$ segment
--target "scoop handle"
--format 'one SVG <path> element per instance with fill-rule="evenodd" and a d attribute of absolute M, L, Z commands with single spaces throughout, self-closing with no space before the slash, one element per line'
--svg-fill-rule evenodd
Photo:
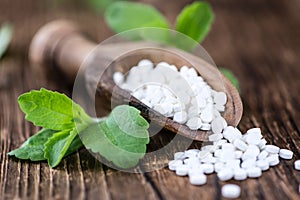
<path fill-rule="evenodd" d="M 40 28 L 33 38 L 30 46 L 29 53 L 29 57 L 30 61 L 38 66 L 49 67 L 57 67 L 66 77 L 70 82 L 74 80 L 79 69 L 84 60 L 87 56 L 96 46 L 96 44 L 90 41 L 85 37 L 81 34 L 79 28 L 71 22 L 64 20 L 59 20 L 48 23 Z"/>

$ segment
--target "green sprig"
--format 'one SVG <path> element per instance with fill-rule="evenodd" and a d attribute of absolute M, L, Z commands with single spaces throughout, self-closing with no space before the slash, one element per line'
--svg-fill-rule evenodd
<path fill-rule="evenodd" d="M 126 105 L 118 106 L 112 111 L 108 118 L 99 119 L 95 120 L 88 116 L 82 108 L 65 95 L 57 92 L 53 92 L 42 88 L 40 91 L 34 90 L 20 96 L 18 100 L 21 109 L 25 114 L 27 120 L 33 123 L 37 126 L 43 127 L 43 129 L 31 137 L 17 149 L 11 151 L 7 154 L 22 159 L 28 159 L 34 161 L 38 161 L 47 160 L 50 167 L 56 167 L 64 157 L 75 152 L 84 146 L 89 149 L 100 154 L 108 160 L 113 162 L 117 166 L 123 168 L 127 168 L 135 166 L 144 155 L 146 151 L 146 145 L 149 141 L 149 135 L 147 130 L 149 126 L 148 122 L 140 116 L 140 111 L 132 107 Z"/>

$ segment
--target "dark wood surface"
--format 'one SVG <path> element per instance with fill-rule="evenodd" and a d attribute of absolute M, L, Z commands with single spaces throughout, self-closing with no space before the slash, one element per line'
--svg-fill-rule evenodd
<path fill-rule="evenodd" d="M 166 168 L 146 173 L 127 173 L 110 169 L 93 158 L 87 151 L 83 150 L 67 158 L 55 169 L 50 169 L 45 162 L 37 163 L 22 161 L 12 158 L 8 158 L 7 152 L 17 147 L 39 129 L 24 120 L 24 116 L 17 105 L 17 98 L 20 94 L 29 90 L 43 87 L 71 94 L 71 89 L 58 74 L 45 74 L 37 76 L 28 59 L 28 48 L 32 37 L 39 27 L 50 20 L 61 18 L 66 18 L 76 21 L 92 38 L 101 41 L 113 34 L 104 23 L 101 17 L 78 1 L 65 1 L 56 4 L 49 0 L 42 1 L 36 0 L 0 0 L 0 22 L 11 20 L 15 26 L 15 34 L 8 52 L 0 62 L 0 199 L 139 199 L 221 199 L 220 188 L 226 182 L 219 181 L 215 174 L 208 176 L 208 182 L 205 186 L 199 187 L 190 185 L 187 177 L 178 177 Z M 224 1 L 211 1 L 216 17 L 212 30 L 203 45 L 213 58 L 217 65 L 233 70 L 241 82 L 242 96 L 244 107 L 244 114 L 239 127 L 244 131 L 254 126 L 261 127 L 263 134 L 269 142 L 284 148 L 291 149 L 295 154 L 293 160 L 283 161 L 277 166 L 267 171 L 258 179 L 249 179 L 241 182 L 229 181 L 231 183 L 238 183 L 242 189 L 241 199 L 299 199 L 298 187 L 300 182 L 300 172 L 293 169 L 293 161 L 300 158 L 300 97 L 299 93 L 300 83 L 300 38 L 300 17 L 299 13 L 300 1 L 296 0 L 285 1 L 275 0 L 255 0 L 249 1 L 228 0 Z M 186 2 L 179 0 L 165 0 L 163 4 L 158 0 L 143 0 L 157 6 L 167 17 L 173 23 L 177 14 Z M 162 141 L 158 137 L 153 139 L 149 145 L 150 150 Z M 194 146 L 200 145 L 194 142 Z"/>

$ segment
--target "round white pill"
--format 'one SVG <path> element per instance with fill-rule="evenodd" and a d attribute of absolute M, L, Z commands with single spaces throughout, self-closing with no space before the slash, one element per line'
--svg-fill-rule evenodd
<path fill-rule="evenodd" d="M 189 175 L 189 180 L 192 185 L 202 185 L 206 184 L 207 180 L 207 179 L 206 175 L 202 174 L 194 174 L 190 176 Z"/>
<path fill-rule="evenodd" d="M 174 100 L 167 100 L 168 98 L 169 97 L 165 98 L 165 101 L 160 104 L 165 108 L 163 109 L 167 110 L 167 113 L 172 113 L 173 111 L 173 102 L 176 100 L 172 99 Z"/>
<path fill-rule="evenodd" d="M 294 167 L 296 170 L 300 170 L 300 160 L 296 160 L 294 163 Z"/>
<path fill-rule="evenodd" d="M 214 165 L 214 171 L 217 173 L 223 169 L 224 167 L 224 163 L 222 162 L 216 162 Z"/>
<path fill-rule="evenodd" d="M 261 141 L 262 136 L 260 132 L 259 130 L 259 132 L 255 131 L 256 132 L 252 131 L 249 133 L 248 131 L 248 135 L 246 139 L 247 143 L 250 144 L 258 145 Z"/>
<path fill-rule="evenodd" d="M 202 130 L 210 130 L 211 128 L 211 124 L 207 123 L 202 123 L 201 127 L 199 128 Z"/>
<path fill-rule="evenodd" d="M 186 122 L 187 120 L 187 113 L 184 111 L 180 111 L 182 112 L 176 112 L 173 117 L 173 119 L 174 121 L 179 123 L 182 124 Z"/>
<path fill-rule="evenodd" d="M 227 101 L 227 97 L 225 93 L 223 92 L 215 92 L 213 97 L 214 99 L 215 104 L 219 105 L 223 105 L 223 106 L 225 105 Z"/>
<path fill-rule="evenodd" d="M 193 117 L 199 117 L 200 110 L 197 108 L 193 106 L 188 107 L 190 106 L 188 105 L 183 102 L 181 102 L 181 106 L 182 104 L 184 108 L 183 110 L 187 112 L 188 119 L 192 118 Z"/>
<path fill-rule="evenodd" d="M 244 153 L 242 157 L 242 159 L 243 161 L 249 159 L 256 159 L 259 153 L 259 151 L 258 146 L 257 148 L 254 144 L 255 147 L 251 148 L 252 147 L 248 147 L 248 148 Z M 254 148 L 256 147 L 257 149 Z"/>
<path fill-rule="evenodd" d="M 266 160 L 257 160 L 256 163 L 257 168 L 258 167 L 263 171 L 270 169 L 269 168 L 269 162 Z"/>
<path fill-rule="evenodd" d="M 189 68 L 186 66 L 182 66 L 180 69 L 180 73 L 186 73 L 187 72 Z"/>
<path fill-rule="evenodd" d="M 197 156 L 199 159 L 200 160 L 205 159 L 203 158 L 210 157 L 212 155 L 209 150 L 210 147 L 206 147 L 211 145 L 207 145 L 202 147 L 200 152 L 198 152 Z M 209 149 L 206 149 L 207 148 Z"/>
<path fill-rule="evenodd" d="M 267 143 L 266 139 L 262 138 L 264 139 L 261 139 L 260 143 L 256 146 L 258 146 L 260 150 L 264 150 Z"/>
<path fill-rule="evenodd" d="M 201 96 L 200 95 L 196 96 L 196 106 L 201 109 L 205 108 L 206 104 L 206 100 Z M 200 86 L 199 88 L 201 88 Z"/>
<path fill-rule="evenodd" d="M 234 149 L 222 149 L 221 155 L 220 155 L 219 159 L 224 162 L 228 162 L 234 159 L 235 159 Z"/>
<path fill-rule="evenodd" d="M 169 67 L 170 64 L 166 62 L 159 62 L 156 66 L 156 68 L 160 69 L 158 68 L 164 68 Z"/>
<path fill-rule="evenodd" d="M 241 139 L 245 142 L 246 142 L 248 134 L 246 133 L 244 134 L 243 134 Z"/>
<path fill-rule="evenodd" d="M 221 140 L 223 137 L 224 136 L 220 133 L 215 133 L 208 136 L 209 141 L 214 142 Z"/>
<path fill-rule="evenodd" d="M 189 149 L 184 152 L 186 157 L 192 158 L 193 157 L 197 157 L 197 154 L 201 151 L 197 149 Z"/>
<path fill-rule="evenodd" d="M 234 135 L 235 133 L 235 138 L 242 139 L 242 134 L 240 130 L 236 127 L 234 128 L 235 130 Z"/>
<path fill-rule="evenodd" d="M 200 166 L 202 165 L 198 164 L 200 165 L 197 164 L 197 165 L 190 166 L 188 170 L 188 175 L 191 176 L 195 175 L 204 174 L 203 170 L 202 169 Z"/>
<path fill-rule="evenodd" d="M 263 152 L 262 150 L 258 156 L 259 161 L 260 160 L 264 160 L 268 155 L 269 153 L 265 150 L 263 150 Z"/>
<path fill-rule="evenodd" d="M 156 105 L 154 104 L 159 104 L 164 97 L 161 91 L 162 90 L 157 89 L 159 90 L 157 90 L 152 94 L 154 95 L 150 97 L 151 104 Z"/>
<path fill-rule="evenodd" d="M 230 168 L 234 170 L 234 169 L 239 168 L 240 168 L 240 166 L 241 160 L 239 159 L 231 159 L 233 160 L 229 160 L 225 163 L 225 167 L 228 168 Z"/>
<path fill-rule="evenodd" d="M 236 168 L 235 170 L 234 168 L 234 179 L 237 180 L 245 180 L 247 177 L 247 173 L 245 169 L 240 168 Z"/>
<path fill-rule="evenodd" d="M 262 174 L 262 172 L 260 168 L 258 167 L 250 167 L 252 168 L 247 168 L 247 171 L 246 169 L 248 177 L 253 178 L 257 178 L 261 176 Z"/>
<path fill-rule="evenodd" d="M 176 66 L 174 65 L 169 65 L 168 68 L 176 72 L 178 72 L 178 70 Z"/>
<path fill-rule="evenodd" d="M 211 145 L 203 144 L 204 146 L 201 147 L 201 151 L 210 152 L 215 152 L 213 151 L 217 148 L 216 147 L 215 145 Z"/>
<path fill-rule="evenodd" d="M 213 110 L 213 114 L 215 118 L 217 117 L 221 117 L 221 115 L 219 111 L 215 108 Z M 227 127 L 227 126 L 228 125 L 224 126 Z M 227 123 L 227 122 L 226 121 L 226 123 Z"/>
<path fill-rule="evenodd" d="M 172 96 L 166 96 L 164 99 L 164 103 L 172 104 L 172 105 L 179 102 L 178 98 L 177 100 L 176 97 Z"/>
<path fill-rule="evenodd" d="M 265 148 L 266 151 L 273 154 L 278 154 L 280 150 L 281 149 L 277 146 L 273 145 L 266 145 Z"/>
<path fill-rule="evenodd" d="M 205 158 L 200 161 L 204 163 L 208 163 L 212 164 L 216 162 L 216 158 L 212 156 L 209 156 Z"/>
<path fill-rule="evenodd" d="M 176 174 L 179 176 L 186 176 L 188 173 L 188 165 L 180 165 L 176 167 Z"/>
<path fill-rule="evenodd" d="M 225 106 L 217 104 L 214 105 L 214 106 L 216 110 L 220 112 L 224 112 L 225 110 Z"/>
<path fill-rule="evenodd" d="M 234 153 L 236 159 L 240 159 L 242 157 L 243 153 L 242 151 L 236 150 Z"/>
<path fill-rule="evenodd" d="M 216 149 L 214 152 L 214 157 L 219 158 L 220 158 L 222 154 L 222 150 L 220 149 Z"/>
<path fill-rule="evenodd" d="M 273 154 L 269 155 L 266 159 L 268 161 L 270 166 L 274 166 L 278 165 L 280 161 L 279 158 L 278 154 Z"/>
<path fill-rule="evenodd" d="M 193 85 L 192 83 L 191 90 L 192 90 L 191 93 L 192 91 L 191 96 L 195 96 L 201 92 L 201 87 L 199 87 L 199 85 L 194 83 Z"/>
<path fill-rule="evenodd" d="M 138 62 L 138 66 L 147 67 L 148 70 L 148 66 L 150 68 L 151 67 L 152 68 L 154 64 L 152 63 L 153 62 L 147 59 L 143 59 Z"/>
<path fill-rule="evenodd" d="M 246 151 L 248 147 L 248 146 L 243 140 L 239 139 L 235 139 L 233 143 L 236 148 L 242 151 Z"/>
<path fill-rule="evenodd" d="M 210 123 L 213 119 L 213 113 L 211 108 L 209 107 L 205 107 L 207 108 L 203 109 L 202 113 L 200 115 L 201 120 L 206 123 Z"/>
<path fill-rule="evenodd" d="M 221 170 L 217 173 L 218 178 L 222 181 L 226 181 L 232 179 L 234 175 L 233 170 L 230 168 L 225 168 Z"/>
<path fill-rule="evenodd" d="M 252 128 L 246 131 L 248 132 L 246 133 L 251 134 L 256 134 L 261 135 L 261 129 L 259 128 Z"/>
<path fill-rule="evenodd" d="M 223 135 L 225 139 L 226 138 L 229 142 L 232 142 L 235 138 L 236 140 L 236 136 L 235 132 L 236 132 L 235 128 L 231 126 L 227 126 L 223 131 Z"/>
<path fill-rule="evenodd" d="M 241 190 L 239 186 L 235 184 L 227 184 L 223 186 L 221 190 L 222 196 L 226 198 L 238 198 L 240 196 Z"/>
<path fill-rule="evenodd" d="M 244 161 L 250 159 L 256 159 L 256 156 L 251 153 L 253 152 L 249 151 L 245 151 L 245 152 L 242 156 L 242 160 Z"/>
<path fill-rule="evenodd" d="M 120 72 L 115 72 L 113 75 L 113 79 L 116 85 L 121 85 L 124 81 L 124 75 Z"/>
<path fill-rule="evenodd" d="M 200 164 L 198 159 L 195 157 L 190 158 L 184 159 L 184 164 L 186 164 L 191 168 L 195 167 L 193 166 L 198 166 Z"/>
<path fill-rule="evenodd" d="M 293 152 L 287 149 L 280 149 L 279 154 L 280 157 L 284 159 L 292 159 L 293 155 Z"/>
<path fill-rule="evenodd" d="M 161 104 L 158 104 L 154 106 L 153 109 L 163 115 L 167 114 L 168 110 Z"/>
<path fill-rule="evenodd" d="M 227 128 L 227 123 L 225 119 L 224 118 L 220 116 L 221 117 L 218 117 L 214 118 L 211 124 L 211 126 L 212 132 L 218 134 L 216 133 L 221 133 L 226 126 Z"/>
<path fill-rule="evenodd" d="M 235 146 L 233 144 L 229 143 L 224 143 L 223 145 L 222 143 L 221 149 L 226 150 L 224 149 L 228 149 L 234 151 L 235 150 Z"/>
<path fill-rule="evenodd" d="M 241 167 L 246 169 L 249 168 L 255 167 L 256 163 L 256 159 L 252 158 L 250 158 L 242 162 Z"/>
<path fill-rule="evenodd" d="M 196 130 L 200 128 L 202 123 L 200 118 L 196 117 L 194 117 L 188 120 L 186 125 L 192 130 Z"/>
<path fill-rule="evenodd" d="M 187 75 L 191 77 L 196 77 L 197 75 L 197 71 L 193 68 L 189 68 L 187 71 Z"/>
<path fill-rule="evenodd" d="M 176 104 L 173 104 L 173 110 L 175 113 L 178 112 L 183 111 L 183 106 L 180 106 L 182 105 L 178 102 L 174 103 Z"/>
<path fill-rule="evenodd" d="M 202 168 L 204 173 L 206 174 L 210 174 L 214 172 L 214 165 L 209 163 L 205 163 L 201 165 L 201 169 Z"/>

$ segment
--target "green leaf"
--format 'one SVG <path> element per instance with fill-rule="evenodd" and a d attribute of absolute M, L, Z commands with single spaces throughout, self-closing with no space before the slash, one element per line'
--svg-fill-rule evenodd
<path fill-rule="evenodd" d="M 68 156 L 68 155 L 72 154 L 83 147 L 83 145 L 81 140 L 78 134 L 77 134 L 75 138 L 74 138 L 67 151 L 68 152 L 66 152 L 64 157 Z"/>
<path fill-rule="evenodd" d="M 130 135 L 134 137 L 147 139 L 148 137 L 148 133 L 147 129 L 149 128 L 149 123 L 140 115 L 140 111 L 139 110 L 129 106 L 123 105 L 119 106 L 117 106 L 106 120 L 107 125 L 112 129 L 116 129 L 129 134 Z M 128 119 L 130 119 L 132 123 L 128 123 Z M 147 142 L 149 141 L 144 141 Z"/>
<path fill-rule="evenodd" d="M 114 31 L 118 33 L 135 28 L 152 27 L 168 28 L 169 27 L 168 23 L 162 14 L 153 7 L 149 5 L 139 3 L 120 1 L 112 4 L 108 7 L 105 13 L 105 19 L 107 23 Z"/>
<path fill-rule="evenodd" d="M 186 6 L 178 16 L 176 22 L 176 30 L 185 34 L 197 41 L 201 43 L 210 30 L 214 17 L 214 14 L 210 6 L 207 2 L 194 2 L 193 4 Z"/>
<path fill-rule="evenodd" d="M 32 136 L 27 139 L 27 141 L 22 144 L 18 149 L 13 150 L 7 154 L 10 156 L 14 156 L 20 159 L 29 159 L 32 161 L 38 161 L 47 160 L 44 156 L 44 150 L 45 146 L 44 145 L 48 140 L 50 138 L 57 132 L 49 129 L 43 129 L 39 131 L 39 132 Z M 72 142 L 67 151 L 65 155 L 65 157 L 75 152 L 79 149 L 83 147 L 81 140 L 78 135 L 77 135 Z"/>
<path fill-rule="evenodd" d="M 241 92 L 238 79 L 237 79 L 233 73 L 229 70 L 224 68 L 219 68 L 219 69 L 225 77 L 229 79 L 234 86 L 236 87 L 239 92 L 240 94 Z"/>
<path fill-rule="evenodd" d="M 146 150 L 146 146 L 149 142 L 149 135 L 147 130 L 149 126 L 148 122 L 139 118 L 140 114 L 138 110 L 134 108 L 129 106 L 123 105 L 115 108 L 106 120 L 99 123 L 96 123 L 90 126 L 85 130 L 80 133 L 81 138 L 83 143 L 87 149 L 91 149 L 93 153 L 98 153 L 109 161 L 113 162 L 114 165 L 118 167 L 127 169 L 128 168 L 134 167 L 145 154 Z M 117 117 L 116 116 L 121 113 L 125 114 L 127 118 L 122 119 L 123 116 Z M 128 132 L 124 132 L 129 130 L 128 127 L 133 127 L 133 129 Z M 123 126 L 123 123 L 128 124 Z M 147 133 L 145 136 L 145 130 Z M 121 124 L 122 126 L 117 126 Z M 115 121 L 120 120 L 122 121 Z"/>
<path fill-rule="evenodd" d="M 0 58 L 2 57 L 8 47 L 10 42 L 12 38 L 13 32 L 13 28 L 11 24 L 9 23 L 4 23 L 0 28 Z"/>
<path fill-rule="evenodd" d="M 52 168 L 57 166 L 66 154 L 70 146 L 77 135 L 77 133 L 76 129 L 71 129 L 73 130 L 67 130 L 55 133 L 52 137 L 48 139 L 48 140 L 45 144 L 44 152 L 44 156 L 48 161 L 48 163 Z"/>
<path fill-rule="evenodd" d="M 48 138 L 52 137 L 54 133 L 56 133 L 57 132 L 49 129 L 43 129 L 39 131 L 39 132 L 32 136 L 28 138 L 26 142 L 21 145 L 20 148 L 14 150 L 8 153 L 8 155 L 13 156 L 13 155 L 18 158 L 21 159 L 29 159 L 33 161 L 38 161 L 45 160 L 44 155 L 44 145 Z"/>
<path fill-rule="evenodd" d="M 75 125 L 74 121 L 86 124 L 91 123 L 92 120 L 90 118 L 78 104 L 73 103 L 73 101 L 65 95 L 57 92 L 53 92 L 42 88 L 38 92 L 37 90 L 33 90 L 20 96 L 18 100 L 21 109 L 26 115 L 26 120 L 33 122 L 37 126 L 41 126 L 41 127 L 59 131 L 61 130 L 72 129 Z"/>

